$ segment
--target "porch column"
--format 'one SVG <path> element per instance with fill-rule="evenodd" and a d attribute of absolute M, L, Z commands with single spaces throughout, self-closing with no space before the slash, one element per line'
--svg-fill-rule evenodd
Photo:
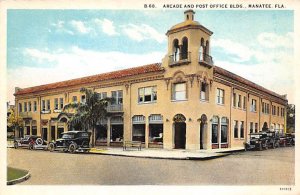
<path fill-rule="evenodd" d="M 110 146 L 110 142 L 111 132 L 111 119 L 109 116 L 107 119 L 107 146 Z"/>
<path fill-rule="evenodd" d="M 145 117 L 145 148 L 148 148 L 149 140 L 149 121 L 148 117 Z"/>
<path fill-rule="evenodd" d="M 29 121 L 30 130 L 29 134 L 32 135 L 32 120 Z"/>

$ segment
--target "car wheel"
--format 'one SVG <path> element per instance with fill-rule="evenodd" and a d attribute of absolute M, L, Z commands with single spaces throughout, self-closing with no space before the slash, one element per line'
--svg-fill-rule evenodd
<path fill-rule="evenodd" d="M 30 150 L 34 150 L 34 146 L 31 142 L 31 145 L 30 143 L 28 149 Z"/>
<path fill-rule="evenodd" d="M 77 148 L 76 144 L 75 143 L 71 143 L 69 146 L 69 152 L 71 153 L 75 153 L 75 152 Z"/>
<path fill-rule="evenodd" d="M 53 152 L 55 150 L 55 146 L 54 143 L 49 143 L 49 144 L 48 148 L 50 152 Z"/>
<path fill-rule="evenodd" d="M 17 149 L 18 147 L 18 142 L 14 142 L 14 148 Z"/>

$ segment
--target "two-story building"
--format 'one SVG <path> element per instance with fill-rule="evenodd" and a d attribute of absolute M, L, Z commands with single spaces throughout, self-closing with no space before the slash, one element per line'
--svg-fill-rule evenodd
<path fill-rule="evenodd" d="M 80 93 L 80 88 L 85 87 L 101 93 L 101 97 L 112 97 L 112 101 L 107 109 L 110 114 L 106 119 L 99 119 L 95 135 L 96 145 L 118 146 L 122 145 L 123 140 L 137 140 L 142 141 L 145 147 L 154 147 L 171 149 L 176 148 L 199 150 L 203 149 L 237 147 L 242 146 L 250 132 L 257 132 L 264 128 L 283 131 L 285 127 L 285 121 L 287 101 L 286 96 L 280 95 L 215 65 L 210 54 L 210 38 L 214 33 L 193 19 L 195 12 L 187 9 L 184 13 L 184 21 L 170 28 L 166 34 L 168 38 L 168 51 L 161 63 L 157 63 L 65 81 L 22 89 L 16 87 L 15 100 L 17 113 L 24 119 L 24 128 L 19 132 L 20 136 L 27 134 L 35 134 L 42 135 L 45 140 L 54 140 L 61 136 L 61 132 L 68 131 L 68 123 L 70 115 L 62 113 L 62 108 L 67 104 L 72 102 L 85 101 L 85 95 Z"/>

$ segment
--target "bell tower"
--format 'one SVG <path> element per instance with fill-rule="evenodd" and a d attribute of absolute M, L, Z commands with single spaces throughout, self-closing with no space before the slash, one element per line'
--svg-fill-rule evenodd
<path fill-rule="evenodd" d="M 163 62 L 163 65 L 167 71 L 168 70 L 172 72 L 180 70 L 188 74 L 193 74 L 199 71 L 212 72 L 213 62 L 212 58 L 210 55 L 210 38 L 213 32 L 208 29 L 195 20 L 195 12 L 192 10 L 186 10 L 184 13 L 184 21 L 173 26 L 168 30 L 166 34 L 168 38 L 168 52 Z"/>

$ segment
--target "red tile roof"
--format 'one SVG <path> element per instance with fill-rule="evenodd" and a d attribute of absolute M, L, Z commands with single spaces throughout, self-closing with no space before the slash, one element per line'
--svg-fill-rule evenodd
<path fill-rule="evenodd" d="M 226 70 L 217 66 L 214 66 L 214 73 L 216 73 L 220 74 L 229 78 L 240 82 L 244 84 L 254 88 L 256 89 L 264 92 L 279 98 L 286 101 L 286 100 L 283 96 L 276 93 L 263 87 L 248 80 L 244 78 Z"/>
<path fill-rule="evenodd" d="M 156 64 L 152 64 L 136 67 L 111 72 L 94 75 L 70 80 L 53 83 L 38 86 L 21 89 L 14 94 L 15 95 L 19 95 L 31 93 L 44 91 L 54 89 L 67 87 L 85 84 L 91 83 L 99 81 L 122 78 L 126 77 L 131 76 L 148 73 L 153 72 L 158 72 L 163 70 L 160 63 L 154 63 Z"/>

